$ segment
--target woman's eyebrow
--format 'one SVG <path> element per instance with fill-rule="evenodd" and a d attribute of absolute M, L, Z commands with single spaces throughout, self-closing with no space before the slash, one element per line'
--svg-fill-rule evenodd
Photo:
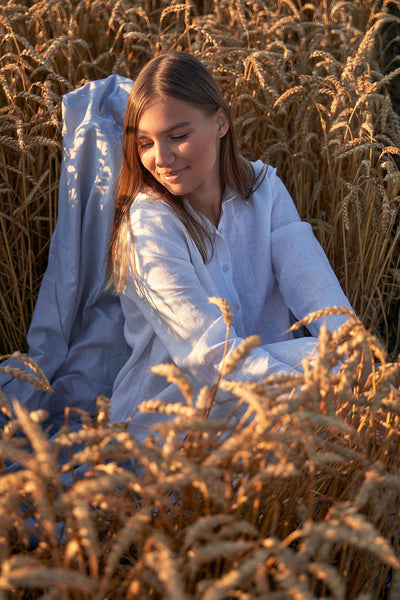
<path fill-rule="evenodd" d="M 183 121 L 185 122 L 180 122 L 175 124 L 167 129 L 161 132 L 161 134 L 165 134 L 169 133 L 174 130 L 183 127 L 185 127 L 191 124 L 189 121 Z M 138 129 L 136 133 L 137 137 L 141 136 L 145 136 L 149 134 L 146 131 Z"/>

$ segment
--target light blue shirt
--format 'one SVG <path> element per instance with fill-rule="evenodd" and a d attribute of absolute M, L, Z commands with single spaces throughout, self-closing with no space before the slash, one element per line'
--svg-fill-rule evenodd
<path fill-rule="evenodd" d="M 134 239 L 138 281 L 129 273 L 121 302 L 125 323 L 125 338 L 132 351 L 129 359 L 117 376 L 111 400 L 111 421 L 126 421 L 133 415 L 129 428 L 138 438 L 145 437 L 150 425 L 159 419 L 158 415 L 137 413 L 137 406 L 144 400 L 158 398 L 168 402 L 183 401 L 176 386 L 151 373 L 150 367 L 160 363 L 174 363 L 188 375 L 196 392 L 205 384 L 210 386 L 216 381 L 223 354 L 226 332 L 226 326 L 218 308 L 207 299 L 212 296 L 226 298 L 233 309 L 234 317 L 230 334 L 228 354 L 246 337 L 257 333 L 263 345 L 254 349 L 230 377 L 242 381 L 260 381 L 269 375 L 290 370 L 314 349 L 321 322 L 315 322 L 308 327 L 314 337 L 294 339 L 286 330 L 290 327 L 289 310 L 299 319 L 316 310 L 330 306 L 350 306 L 328 261 L 309 224 L 301 221 L 292 199 L 273 168 L 269 167 L 264 180 L 248 200 L 243 200 L 229 189 L 225 191 L 218 228 L 208 222 L 214 238 L 212 257 L 206 265 L 184 226 L 170 206 L 164 201 L 141 194 L 134 201 L 130 215 Z M 343 316 L 328 316 L 325 320 L 331 331 L 343 323 Z M 226 407 L 218 406 L 218 394 L 214 410 L 214 418 L 226 415 Z M 257 174 L 263 167 L 263 162 L 252 164 Z"/>

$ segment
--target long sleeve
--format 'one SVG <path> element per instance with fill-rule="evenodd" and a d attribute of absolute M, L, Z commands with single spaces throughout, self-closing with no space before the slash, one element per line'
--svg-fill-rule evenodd
<path fill-rule="evenodd" d="M 163 204 L 141 203 L 132 212 L 131 224 L 134 232 L 137 275 L 137 283 L 131 278 L 128 284 L 126 293 L 137 305 L 172 358 L 173 362 L 202 383 L 210 383 L 216 378 L 222 357 L 226 332 L 226 326 L 218 308 L 207 300 L 211 296 L 220 295 L 220 290 L 205 269 L 200 254 L 171 208 Z M 239 375 L 242 379 L 260 379 L 274 372 L 288 370 L 291 366 L 277 360 L 264 348 L 259 348 L 242 364 Z M 232 327 L 230 334 L 228 355 L 243 340 Z"/>
<path fill-rule="evenodd" d="M 300 318 L 311 311 L 339 304 L 349 304 L 309 224 L 301 222 L 293 201 L 273 168 L 268 168 L 261 183 L 248 201 L 241 199 L 230 189 L 225 190 L 220 220 L 217 229 L 210 224 L 214 244 L 208 262 L 204 263 L 198 250 L 183 224 L 169 205 L 161 200 L 140 195 L 135 199 L 130 215 L 134 241 L 132 253 L 136 268 L 136 277 L 130 271 L 121 300 L 125 321 L 125 338 L 132 350 L 130 358 L 118 375 L 114 387 L 112 399 L 112 421 L 125 420 L 134 415 L 130 428 L 145 433 L 150 423 L 160 419 L 135 412 L 141 401 L 156 397 L 170 403 L 180 399 L 176 387 L 150 372 L 150 366 L 165 362 L 173 362 L 188 374 L 197 390 L 204 384 L 211 386 L 216 380 L 223 355 L 226 332 L 226 326 L 217 306 L 209 303 L 209 297 L 216 296 L 226 299 L 232 308 L 234 315 L 228 346 L 228 356 L 248 335 L 260 335 L 261 342 L 230 376 L 241 381 L 260 381 L 272 374 L 297 369 L 303 358 L 312 354 L 317 343 L 316 337 L 293 338 L 287 331 L 290 326 L 290 311 Z M 330 328 L 338 327 L 341 318 L 329 317 L 326 321 Z M 312 325 L 312 335 L 317 335 L 321 322 Z M 257 173 L 263 166 L 260 161 L 254 165 Z"/>
<path fill-rule="evenodd" d="M 338 280 L 321 246 L 314 235 L 310 224 L 300 220 L 298 213 L 291 198 L 282 182 L 273 171 L 272 177 L 275 192 L 271 217 L 271 243 L 273 270 L 284 299 L 289 308 L 298 319 L 302 318 L 311 312 L 336 305 L 351 308 L 350 303 L 341 288 Z M 343 316 L 333 315 L 323 319 L 329 329 L 334 330 L 347 319 Z M 313 335 L 317 336 L 323 321 L 319 320 L 310 324 L 309 328 Z"/>

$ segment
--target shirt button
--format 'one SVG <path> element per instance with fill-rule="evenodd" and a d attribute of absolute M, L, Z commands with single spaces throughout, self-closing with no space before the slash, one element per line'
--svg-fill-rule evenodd
<path fill-rule="evenodd" d="M 226 265 L 223 265 L 222 269 L 225 273 L 226 272 L 229 270 L 229 265 L 225 264 Z"/>
<path fill-rule="evenodd" d="M 219 233 L 222 234 L 224 233 L 224 229 L 222 226 L 219 230 Z"/>

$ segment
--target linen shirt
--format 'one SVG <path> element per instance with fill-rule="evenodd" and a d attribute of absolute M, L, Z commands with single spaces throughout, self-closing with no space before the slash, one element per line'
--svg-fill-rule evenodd
<path fill-rule="evenodd" d="M 151 372 L 149 367 L 162 363 L 174 363 L 187 374 L 196 392 L 204 385 L 210 386 L 216 381 L 225 343 L 226 327 L 218 307 L 208 301 L 211 296 L 223 297 L 231 304 L 234 316 L 229 338 L 228 355 L 246 337 L 256 333 L 260 336 L 262 345 L 251 352 L 230 377 L 240 381 L 260 381 L 270 374 L 288 371 L 299 364 L 304 357 L 311 353 L 317 342 L 316 337 L 295 338 L 286 331 L 290 326 L 290 310 L 298 320 L 312 311 L 335 305 L 350 306 L 328 261 L 309 224 L 301 221 L 290 195 L 273 167 L 267 167 L 265 178 L 249 199 L 243 200 L 229 188 L 225 190 L 218 228 L 207 221 L 213 240 L 213 249 L 208 263 L 204 262 L 198 249 L 174 210 L 165 201 L 138 194 L 129 213 L 133 232 L 137 279 L 129 272 L 121 302 L 125 323 L 125 338 L 132 350 L 130 357 L 117 376 L 111 400 L 111 418 L 113 422 L 132 419 L 128 427 L 139 438 L 144 437 L 152 423 L 162 419 L 157 415 L 136 412 L 142 400 L 157 398 L 168 402 L 183 401 L 177 387 Z M 344 321 L 342 316 L 329 316 L 324 320 L 332 331 Z M 226 408 L 218 403 L 218 393 L 213 410 L 215 418 L 226 415 Z M 317 336 L 321 324 L 321 320 L 308 326 L 312 335 Z M 260 160 L 253 164 L 256 176 L 265 166 Z M 186 200 L 186 206 L 196 218 L 201 218 Z"/>

